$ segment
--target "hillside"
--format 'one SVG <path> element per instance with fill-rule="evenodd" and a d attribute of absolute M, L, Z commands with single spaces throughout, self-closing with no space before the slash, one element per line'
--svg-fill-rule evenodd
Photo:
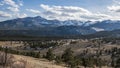
<path fill-rule="evenodd" d="M 27 67 L 25 68 L 67 68 L 63 66 L 61 65 L 62 66 L 58 65 L 54 64 L 56 63 L 50 62 L 48 60 L 44 59 L 39 59 L 26 56 L 16 55 L 13 56 L 17 59 L 15 60 L 22 60 L 20 59 L 27 61 Z"/>

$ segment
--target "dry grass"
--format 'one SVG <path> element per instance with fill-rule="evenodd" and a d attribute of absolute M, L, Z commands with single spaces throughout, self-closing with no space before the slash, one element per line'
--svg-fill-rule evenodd
<path fill-rule="evenodd" d="M 52 62 L 50 62 L 47 60 L 43 59 L 39 59 L 26 56 L 15 55 L 13 56 L 17 59 L 15 60 L 22 60 L 27 61 L 27 65 L 26 68 L 67 68 L 62 66 L 57 65 Z"/>

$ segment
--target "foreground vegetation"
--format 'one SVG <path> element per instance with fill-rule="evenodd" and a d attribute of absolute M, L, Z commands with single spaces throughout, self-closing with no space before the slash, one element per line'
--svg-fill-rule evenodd
<path fill-rule="evenodd" d="M 27 42 L 29 41 L 25 42 L 24 41 L 24 46 L 27 46 L 23 48 L 25 49 L 23 50 L 19 50 L 18 48 L 18 50 L 13 48 L 1 47 L 0 46 L 0 51 L 7 53 L 22 55 L 26 56 L 30 56 L 36 58 L 44 58 L 49 60 L 50 61 L 55 61 L 56 64 L 65 64 L 66 67 L 73 68 L 80 68 L 80 66 L 82 66 L 86 68 L 86 67 L 90 67 L 94 68 L 96 67 L 103 68 L 101 67 L 106 66 L 115 68 L 119 68 L 120 66 L 120 48 L 114 47 L 111 49 L 101 49 L 101 48 L 104 42 L 106 45 L 106 43 L 110 43 L 111 41 L 111 44 L 119 44 L 119 42 L 114 39 L 110 40 L 112 39 L 92 39 L 94 40 L 89 40 L 94 43 L 96 44 L 92 44 L 97 48 L 95 53 L 89 53 L 89 50 L 87 49 L 83 50 L 83 52 L 78 54 L 75 54 L 75 53 L 71 47 L 65 49 L 62 54 L 55 54 L 53 50 L 54 49 L 57 47 L 58 47 L 64 43 L 52 42 L 54 41 L 50 42 L 45 41 L 45 43 L 41 42 L 31 42 L 33 41 Z M 44 53 L 40 53 L 42 52 L 36 49 L 38 48 L 43 49 L 47 49 L 47 51 L 43 54 Z M 111 60 L 106 60 L 106 59 L 102 57 L 105 56 L 110 56 Z M 26 50 L 26 47 L 28 46 L 34 50 Z M 73 44 L 76 44 L 76 41 L 72 41 L 69 43 Z M 0 64 L 4 66 L 4 63 L 0 63 Z"/>

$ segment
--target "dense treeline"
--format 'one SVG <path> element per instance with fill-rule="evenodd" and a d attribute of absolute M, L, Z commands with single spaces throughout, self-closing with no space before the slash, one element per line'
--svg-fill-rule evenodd
<path fill-rule="evenodd" d="M 20 55 L 31 56 L 32 57 L 39 58 L 40 56 L 40 52 L 27 51 L 22 51 L 16 50 L 9 48 L 7 48 L 7 52 L 8 53 Z M 6 48 L 4 48 L 0 47 L 0 51 L 5 51 L 6 49 Z"/>
<path fill-rule="evenodd" d="M 28 42 L 24 42 L 25 47 L 26 46 L 29 46 L 31 48 L 46 48 L 58 46 L 58 42 L 46 42 L 48 41 L 44 42 L 39 41 L 41 42 L 37 41 L 38 42 L 32 41 L 30 42 L 29 40 Z"/>

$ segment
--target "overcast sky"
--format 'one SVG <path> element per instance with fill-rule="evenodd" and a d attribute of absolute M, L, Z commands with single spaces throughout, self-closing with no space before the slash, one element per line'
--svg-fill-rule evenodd
<path fill-rule="evenodd" d="M 0 0 L 0 21 L 2 21 L 12 19 L 19 18 L 30 17 L 39 16 L 43 17 L 47 19 L 51 19 L 66 20 L 86 20 L 84 21 L 89 20 L 105 20 L 109 19 L 114 20 L 120 20 L 120 0 Z"/>

